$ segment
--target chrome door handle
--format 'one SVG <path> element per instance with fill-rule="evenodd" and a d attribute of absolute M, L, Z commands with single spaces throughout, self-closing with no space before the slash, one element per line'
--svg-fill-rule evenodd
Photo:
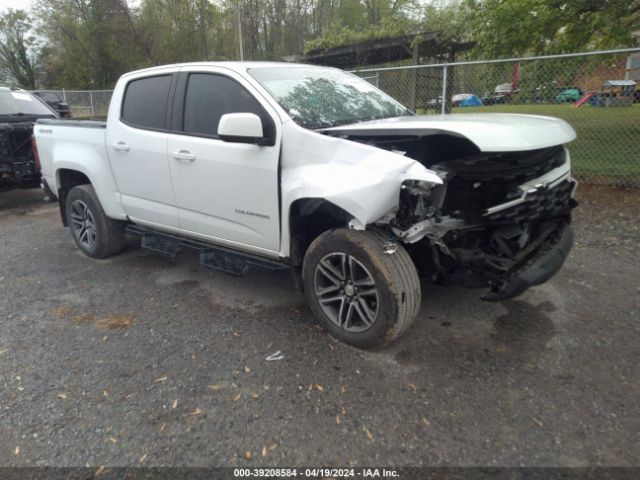
<path fill-rule="evenodd" d="M 184 161 L 192 162 L 196 158 L 194 154 L 187 150 L 181 150 L 177 151 L 174 151 L 172 154 L 173 158 L 177 160 Z"/>
<path fill-rule="evenodd" d="M 120 141 L 115 144 L 111 146 L 114 150 L 121 151 L 129 151 L 129 147 L 128 144 L 122 141 Z"/>

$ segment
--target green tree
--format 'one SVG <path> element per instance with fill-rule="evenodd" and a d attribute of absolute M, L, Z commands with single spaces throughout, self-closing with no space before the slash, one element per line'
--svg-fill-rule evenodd
<path fill-rule="evenodd" d="M 408 20 L 400 18 L 387 17 L 382 20 L 380 25 L 372 26 L 368 28 L 356 30 L 349 27 L 337 24 L 329 28 L 323 36 L 310 40 L 305 43 L 305 53 L 324 50 L 340 46 L 363 42 L 370 40 L 409 34 L 416 30 L 416 25 Z"/>
<path fill-rule="evenodd" d="M 143 42 L 152 63 L 157 64 L 203 60 L 210 60 L 216 57 L 218 53 L 218 46 L 215 40 L 220 33 L 216 27 L 219 25 L 219 12 L 216 6 L 206 0 L 143 0 L 139 12 L 137 25 L 144 38 Z"/>
<path fill-rule="evenodd" d="M 50 86 L 63 86 L 67 88 L 111 88 L 119 76 L 124 72 L 152 63 L 140 33 L 136 29 L 134 14 L 125 0 L 39 0 L 35 7 L 39 22 L 39 34 L 45 38 L 42 54 L 44 66 L 44 77 L 53 82 Z"/>
<path fill-rule="evenodd" d="M 24 11 L 10 9 L 0 16 L 0 77 L 27 89 L 34 89 L 36 85 L 36 76 L 35 71 L 36 57 L 35 53 L 36 41 L 29 18 Z"/>
<path fill-rule="evenodd" d="M 340 23 L 343 26 L 355 30 L 363 29 L 367 27 L 366 18 L 366 12 L 365 7 L 360 0 L 340 0 L 337 6 L 336 13 Z"/>
<path fill-rule="evenodd" d="M 477 41 L 476 53 L 489 57 L 568 52 L 605 48 L 628 47 L 637 44 L 632 34 L 640 29 L 640 0 L 467 0 L 463 7 L 470 36 Z"/>

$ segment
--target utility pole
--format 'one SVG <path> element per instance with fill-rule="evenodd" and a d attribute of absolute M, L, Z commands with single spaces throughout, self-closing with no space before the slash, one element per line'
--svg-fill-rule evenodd
<path fill-rule="evenodd" d="M 238 38 L 239 54 L 240 62 L 244 60 L 243 50 L 242 31 L 240 13 L 240 0 L 236 0 L 236 12 L 237 22 Z"/>

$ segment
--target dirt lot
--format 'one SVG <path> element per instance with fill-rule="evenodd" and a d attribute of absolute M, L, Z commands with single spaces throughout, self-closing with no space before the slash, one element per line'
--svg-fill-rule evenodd
<path fill-rule="evenodd" d="M 382 352 L 363 352 L 338 343 L 317 327 L 287 275 L 253 271 L 241 279 L 205 271 L 189 253 L 173 261 L 142 251 L 133 240 L 124 254 L 100 262 L 81 255 L 60 223 L 56 205 L 44 203 L 38 190 L 0 193 L 0 464 L 5 465 L 390 465 L 400 466 L 441 465 L 638 465 L 640 456 L 640 246 L 640 193 L 581 187 L 582 204 L 576 215 L 577 244 L 565 268 L 549 283 L 532 290 L 515 300 L 494 304 L 479 301 L 480 292 L 424 284 L 422 312 L 408 336 Z M 266 356 L 280 349 L 285 359 L 267 363 Z"/>

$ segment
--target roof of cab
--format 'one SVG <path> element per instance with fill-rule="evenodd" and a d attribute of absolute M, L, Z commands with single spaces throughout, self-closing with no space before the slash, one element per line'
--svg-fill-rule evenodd
<path fill-rule="evenodd" d="M 328 68 L 332 67 L 325 67 L 308 64 L 281 62 L 255 61 L 223 61 L 221 62 L 195 62 L 171 64 L 151 67 L 129 72 L 123 75 L 123 77 L 131 75 L 169 68 L 176 68 L 195 66 L 211 66 L 227 68 L 239 72 L 244 72 L 249 69 L 256 68 L 272 68 L 295 67 L 305 67 Z"/>

